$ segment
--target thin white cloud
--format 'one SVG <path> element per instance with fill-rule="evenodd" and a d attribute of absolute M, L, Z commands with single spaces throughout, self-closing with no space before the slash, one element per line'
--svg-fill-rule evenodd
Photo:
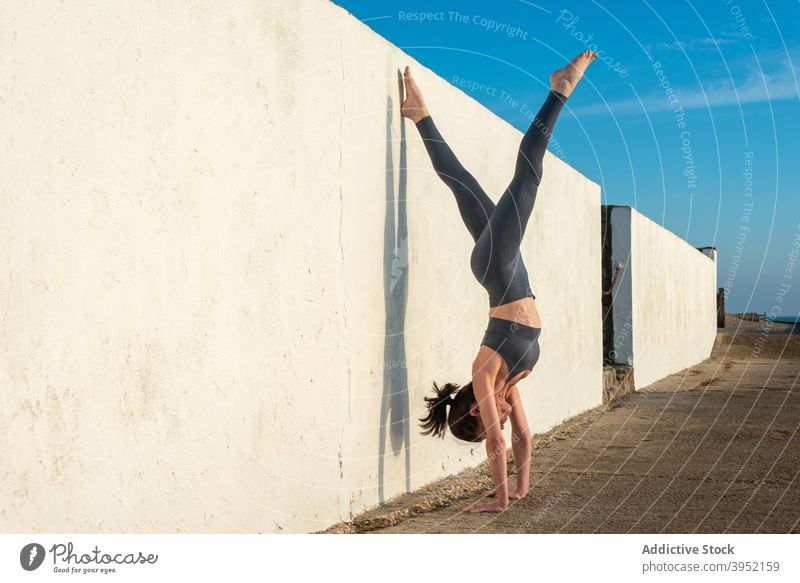
<path fill-rule="evenodd" d="M 705 37 L 703 38 L 696 38 L 685 40 L 677 40 L 670 42 L 663 42 L 647 45 L 648 51 L 656 53 L 660 51 L 687 51 L 687 52 L 705 49 L 715 49 L 721 46 L 736 44 L 739 40 L 735 38 L 721 38 Z"/>
<path fill-rule="evenodd" d="M 673 87 L 678 102 L 670 102 L 662 89 L 641 98 L 647 113 L 671 111 L 681 106 L 685 110 L 703 108 L 708 108 L 776 101 L 800 99 L 798 92 L 798 80 L 800 72 L 792 60 L 788 59 L 784 51 L 773 51 L 759 55 L 759 63 L 752 58 L 735 61 L 737 70 L 745 69 L 740 80 L 734 79 L 733 83 L 726 77 L 704 82 L 702 87 Z M 577 115 L 587 116 L 603 114 L 626 115 L 642 113 L 642 105 L 636 97 L 576 108 L 572 111 Z M 758 63 L 763 67 L 762 71 L 758 70 Z M 789 54 L 797 54 L 795 50 Z"/>

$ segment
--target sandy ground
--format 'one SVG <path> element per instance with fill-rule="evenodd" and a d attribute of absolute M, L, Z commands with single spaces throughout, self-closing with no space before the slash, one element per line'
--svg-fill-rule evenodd
<path fill-rule="evenodd" d="M 534 437 L 530 493 L 503 513 L 467 513 L 460 510 L 492 485 L 486 464 L 404 496 L 325 532 L 420 533 L 658 533 L 800 533 L 800 341 L 800 333 L 791 333 L 788 326 L 772 327 L 762 334 L 763 324 L 730 318 L 716 340 L 711 358 L 631 394 L 580 415 L 544 435 Z M 509 451 L 509 473 L 514 469 Z"/>

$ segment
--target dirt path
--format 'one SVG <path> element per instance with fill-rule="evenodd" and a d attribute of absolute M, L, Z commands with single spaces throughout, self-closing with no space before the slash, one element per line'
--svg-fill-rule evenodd
<path fill-rule="evenodd" d="M 765 335 L 753 327 L 733 333 L 719 332 L 711 358 L 641 390 L 583 414 L 535 440 L 530 493 L 501 514 L 475 514 L 460 511 L 492 482 L 485 465 L 442 481 L 361 516 L 350 524 L 337 526 L 328 532 L 425 533 L 542 533 L 628 532 L 711 533 L 800 532 L 800 336 L 783 333 Z"/>

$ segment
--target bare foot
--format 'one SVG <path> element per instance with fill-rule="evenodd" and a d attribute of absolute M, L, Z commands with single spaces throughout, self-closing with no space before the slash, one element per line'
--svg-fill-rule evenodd
<path fill-rule="evenodd" d="M 420 120 L 429 115 L 427 108 L 421 93 L 415 81 L 411 75 L 410 69 L 407 65 L 404 72 L 404 79 L 406 96 L 401 106 L 401 114 L 416 123 Z"/>
<path fill-rule="evenodd" d="M 568 97 L 580 80 L 589 64 L 598 56 L 594 52 L 586 50 L 576 56 L 569 64 L 562 68 L 557 70 L 550 75 L 550 81 L 551 89 L 560 93 Z"/>

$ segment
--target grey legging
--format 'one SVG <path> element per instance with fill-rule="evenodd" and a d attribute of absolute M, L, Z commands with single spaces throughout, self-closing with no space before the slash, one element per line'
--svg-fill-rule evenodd
<path fill-rule="evenodd" d="M 552 89 L 523 137 L 518 152 L 514 176 L 496 206 L 474 178 L 460 163 L 437 129 L 430 115 L 416 123 L 437 174 L 453 192 L 462 218 L 475 242 L 470 261 L 473 274 L 489 294 L 490 307 L 496 307 L 526 297 L 535 297 L 530 287 L 527 271 L 520 253 L 520 246 L 530 216 L 534 207 L 538 188 L 542 177 L 542 163 L 547 144 L 559 113 L 567 98 Z"/>

